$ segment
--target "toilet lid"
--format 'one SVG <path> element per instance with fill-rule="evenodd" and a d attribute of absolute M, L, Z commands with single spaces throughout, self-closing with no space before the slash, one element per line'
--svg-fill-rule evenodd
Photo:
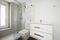
<path fill-rule="evenodd" d="M 24 34 L 29 32 L 29 30 L 25 29 L 22 30 L 18 33 L 20 33 Z"/>

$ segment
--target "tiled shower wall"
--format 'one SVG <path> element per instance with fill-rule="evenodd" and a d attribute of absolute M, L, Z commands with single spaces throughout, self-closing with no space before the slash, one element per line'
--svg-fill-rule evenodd
<path fill-rule="evenodd" d="M 20 4 L 16 5 L 18 4 L 13 3 L 12 2 L 10 6 L 11 12 L 11 28 L 7 30 L 1 31 L 0 32 L 0 40 L 11 40 L 15 39 L 15 34 L 13 33 L 16 33 L 24 28 L 24 26 L 23 28 L 21 24 L 22 22 L 22 18 L 21 20 L 22 16 L 22 5 Z"/>

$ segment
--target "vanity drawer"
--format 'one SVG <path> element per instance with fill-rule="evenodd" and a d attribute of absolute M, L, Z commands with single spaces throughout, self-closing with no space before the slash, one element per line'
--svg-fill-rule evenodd
<path fill-rule="evenodd" d="M 52 26 L 50 25 L 41 25 L 32 24 L 30 25 L 30 29 L 31 29 L 44 32 L 49 33 L 53 34 L 52 33 Z"/>
<path fill-rule="evenodd" d="M 52 40 L 52 35 L 47 34 L 40 32 L 34 31 L 30 31 L 30 36 L 37 39 L 44 40 Z"/>

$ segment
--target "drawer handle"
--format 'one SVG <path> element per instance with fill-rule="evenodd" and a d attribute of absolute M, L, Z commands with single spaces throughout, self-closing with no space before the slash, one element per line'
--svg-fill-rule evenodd
<path fill-rule="evenodd" d="M 33 27 L 36 28 L 40 29 L 40 27 L 35 27 L 37 26 Z"/>
<path fill-rule="evenodd" d="M 40 36 L 40 37 L 44 38 L 44 36 L 34 33 L 34 35 Z"/>

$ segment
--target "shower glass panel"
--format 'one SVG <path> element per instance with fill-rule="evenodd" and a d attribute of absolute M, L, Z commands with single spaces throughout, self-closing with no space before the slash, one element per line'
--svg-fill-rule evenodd
<path fill-rule="evenodd" d="M 19 4 L 11 3 L 11 7 L 12 17 L 11 15 L 12 19 L 11 17 L 13 23 L 11 24 L 15 27 L 13 28 L 14 30 L 13 29 L 14 35 L 13 33 L 14 36 L 14 40 L 18 39 L 20 35 L 19 32 L 23 29 L 25 28 L 23 27 L 22 26 L 22 8 L 21 4 Z"/>
<path fill-rule="evenodd" d="M 8 21 L 9 23 L 8 23 L 8 27 L 10 28 L 6 30 L 0 31 L 0 33 L 1 35 L 0 35 L 0 40 L 15 40 L 18 39 L 20 35 L 19 33 L 21 30 L 24 29 L 24 27 L 22 27 L 22 5 L 21 4 L 17 4 L 17 3 L 12 2 L 7 4 L 7 5 L 9 4 L 8 9 L 9 11 L 8 12 L 9 13 L 7 18 L 8 18 Z M 5 12 L 6 10 L 5 10 L 5 6 L 1 6 L 1 12 L 2 14 L 1 15 L 4 15 L 0 17 L 2 19 L 0 20 L 2 24 L 1 24 L 1 26 L 5 26 L 5 25 L 7 26 L 6 24 L 7 23 L 6 21 L 6 14 L 4 12 Z M 3 21 L 3 20 L 5 20 Z M 0 1 L 1 2 L 1 1 Z M 5 4 L 5 3 L 4 3 Z M 3 8 L 4 8 L 4 9 Z M 4 12 L 3 12 L 4 11 Z M 4 13 L 4 14 L 3 14 Z M 9 17 L 9 18 L 8 17 Z M 4 23 L 3 22 L 4 22 Z M 0 29 L 1 29 L 1 28 Z"/>

